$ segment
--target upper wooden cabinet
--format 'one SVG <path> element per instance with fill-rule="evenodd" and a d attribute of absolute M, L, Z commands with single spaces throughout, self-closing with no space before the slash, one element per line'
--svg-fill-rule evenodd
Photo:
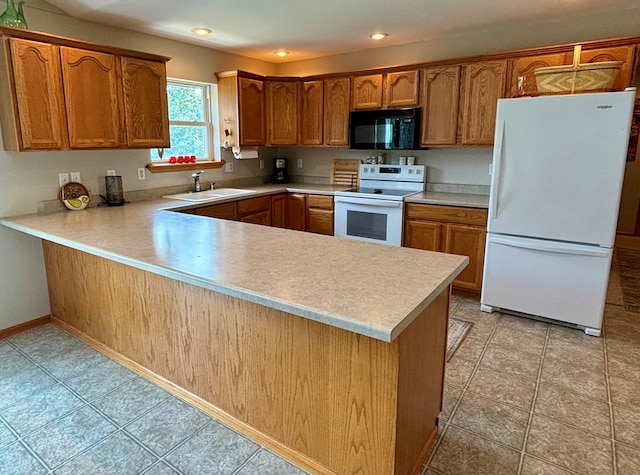
<path fill-rule="evenodd" d="M 123 144 L 123 128 L 122 103 L 118 60 L 115 55 L 75 48 L 61 47 L 62 71 L 70 147 L 74 149 L 89 148 L 120 148 Z"/>
<path fill-rule="evenodd" d="M 47 150 L 68 148 L 68 139 L 58 46 L 27 40 L 4 37 L 5 47 L 0 48 L 0 55 L 5 56 L 4 61 L 8 66 L 2 70 L 2 84 L 0 88 L 2 131 L 5 150 Z M 11 83 L 15 87 L 12 95 Z"/>
<path fill-rule="evenodd" d="M 158 146 L 169 146 L 165 64 L 169 58 L 29 31 L 0 27 L 3 44 L 0 53 L 4 63 L 0 69 L 0 115 L 5 150 L 21 151 L 108 148 L 130 148 Z M 129 61 L 153 62 L 158 79 L 154 85 L 144 82 L 129 81 L 122 67 Z M 150 111 L 163 125 L 146 134 L 146 141 L 128 141 L 129 130 L 139 130 L 142 122 L 148 128 L 151 115 L 140 111 Z"/>
<path fill-rule="evenodd" d="M 267 118 L 268 140 L 268 145 L 296 145 L 298 140 L 298 83 L 293 81 L 266 81 L 267 103 Z"/>
<path fill-rule="evenodd" d="M 299 143 L 302 145 L 323 145 L 323 128 L 324 82 L 321 80 L 304 81 L 301 88 L 300 113 L 300 138 Z"/>
<path fill-rule="evenodd" d="M 461 68 L 459 66 L 429 68 L 424 70 L 422 98 L 423 96 L 421 146 L 445 145 L 455 145 L 457 140 Z"/>
<path fill-rule="evenodd" d="M 264 146 L 266 142 L 265 109 L 265 96 L 264 81 L 258 76 L 239 71 L 217 73 L 218 81 L 218 99 L 221 136 L 221 143 L 230 146 Z"/>
<path fill-rule="evenodd" d="M 352 80 L 352 95 L 351 110 L 409 107 L 417 106 L 419 102 L 419 70 L 415 70 L 360 76 L 354 76 Z"/>
<path fill-rule="evenodd" d="M 384 92 L 384 107 L 392 108 L 395 107 L 414 107 L 419 105 L 419 91 L 420 77 L 419 70 L 415 70 L 387 73 L 384 80 L 385 85 Z"/>
<path fill-rule="evenodd" d="M 136 58 L 121 57 L 124 110 L 126 121 L 126 139 L 128 147 L 145 148 L 170 147 L 169 131 L 168 111 L 166 88 L 166 68 L 164 63 Z"/>
<path fill-rule="evenodd" d="M 489 145 L 493 144 L 498 99 L 504 97 L 506 74 L 506 60 L 490 61 L 471 63 L 464 66 L 464 101 L 462 111 L 462 128 L 461 145 Z"/>
<path fill-rule="evenodd" d="M 538 94 L 534 69 L 543 67 L 569 65 L 573 64 L 573 52 L 558 52 L 553 53 L 519 57 L 510 60 L 510 70 L 507 97 L 515 97 L 522 95 L 518 89 L 518 79 L 523 77 L 524 87 L 524 95 L 534 96 Z M 579 63 L 588 63 L 608 61 L 620 61 L 624 63 L 618 73 L 611 90 L 623 90 L 631 85 L 636 62 L 636 45 L 614 47 L 589 49 L 583 49 Z"/>
<path fill-rule="evenodd" d="M 378 109 L 382 107 L 383 91 L 383 74 L 374 74 L 376 75 L 358 76 L 353 77 L 352 82 L 352 93 L 351 110 L 370 109 Z"/>
<path fill-rule="evenodd" d="M 349 77 L 327 79 L 324 81 L 324 144 L 332 146 L 344 146 L 348 145 L 349 101 L 350 95 L 350 81 Z"/>

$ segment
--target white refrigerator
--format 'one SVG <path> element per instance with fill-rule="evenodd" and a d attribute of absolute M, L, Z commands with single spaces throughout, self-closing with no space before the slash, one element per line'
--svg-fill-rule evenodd
<path fill-rule="evenodd" d="M 568 323 L 584 329 L 587 334 L 599 336 L 601 330 L 634 102 L 636 94 L 634 87 L 622 92 L 502 99 L 498 103 L 490 194 L 481 307 L 483 311 L 501 310 Z"/>

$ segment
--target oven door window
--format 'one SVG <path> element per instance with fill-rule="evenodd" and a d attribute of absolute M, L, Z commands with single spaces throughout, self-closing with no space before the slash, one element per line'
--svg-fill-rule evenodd
<path fill-rule="evenodd" d="M 351 210 L 347 210 L 346 229 L 347 236 L 352 236 L 378 240 L 383 242 L 387 240 L 387 223 L 388 215 L 383 213 L 376 213 Z"/>

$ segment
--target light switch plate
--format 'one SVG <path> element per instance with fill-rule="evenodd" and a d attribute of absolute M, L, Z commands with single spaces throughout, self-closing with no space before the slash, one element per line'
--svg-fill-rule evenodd
<path fill-rule="evenodd" d="M 145 180 L 146 178 L 145 168 L 138 168 L 137 171 L 138 176 L 138 180 Z"/>

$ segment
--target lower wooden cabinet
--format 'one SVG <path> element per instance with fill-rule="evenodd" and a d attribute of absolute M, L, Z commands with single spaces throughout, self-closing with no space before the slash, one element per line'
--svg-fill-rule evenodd
<path fill-rule="evenodd" d="M 228 203 L 220 204 L 195 209 L 195 214 L 198 215 L 222 219 L 235 220 L 237 216 L 237 211 L 236 202 L 232 202 Z"/>
<path fill-rule="evenodd" d="M 285 193 L 275 195 L 271 196 L 271 226 L 277 227 L 284 228 L 286 227 L 287 217 L 286 213 L 287 211 L 287 194 Z"/>
<path fill-rule="evenodd" d="M 195 214 L 208 217 L 232 220 L 237 220 L 250 223 L 266 225 L 271 225 L 271 201 L 268 195 L 263 197 L 251 198 L 238 201 L 203 207 L 195 209 Z"/>
<path fill-rule="evenodd" d="M 286 206 L 286 221 L 285 228 L 290 229 L 304 231 L 306 230 L 306 194 L 296 193 L 290 193 L 287 195 Z"/>
<path fill-rule="evenodd" d="M 404 246 L 415 248 L 468 256 L 469 264 L 452 284 L 454 288 L 477 292 L 481 290 L 486 237 L 487 210 L 482 209 L 432 205 L 426 205 L 409 203 L 406 207 L 404 237 Z"/>
<path fill-rule="evenodd" d="M 307 195 L 306 224 L 306 231 L 333 236 L 334 232 L 334 201 L 332 196 L 322 195 Z"/>

